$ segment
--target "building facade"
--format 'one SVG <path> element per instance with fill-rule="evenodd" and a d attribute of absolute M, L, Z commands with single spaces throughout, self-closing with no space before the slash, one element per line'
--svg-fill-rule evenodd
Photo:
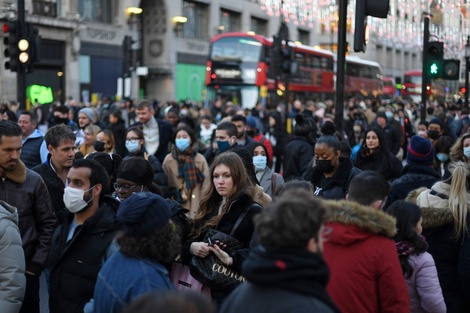
<path fill-rule="evenodd" d="M 202 101 L 204 97 L 205 70 L 210 38 L 219 33 L 237 31 L 245 32 L 252 31 L 267 36 L 277 33 L 281 20 L 281 12 L 289 27 L 289 38 L 304 44 L 336 51 L 338 23 L 338 0 L 309 1 L 305 0 L 284 1 L 284 7 L 280 7 L 281 1 L 265 0 L 39 0 L 25 0 L 26 19 L 37 27 L 42 38 L 41 60 L 35 64 L 33 73 L 27 75 L 27 85 L 41 85 L 51 89 L 55 100 L 65 102 L 68 96 L 83 102 L 95 102 L 103 96 L 128 96 L 134 98 L 144 97 L 161 101 L 178 100 Z M 385 75 L 400 79 L 406 69 L 421 68 L 422 42 L 422 12 L 432 12 L 431 35 L 446 42 L 446 57 L 463 59 L 464 38 L 468 35 L 466 4 L 450 4 L 451 0 L 434 0 L 430 2 L 418 0 L 390 0 L 389 18 L 382 20 L 369 18 L 370 34 L 366 52 L 355 54 L 362 58 L 380 63 Z M 1 102 L 16 98 L 16 75 L 2 66 L 0 70 Z M 15 1 L 0 0 L 0 23 L 15 19 L 17 15 Z M 348 8 L 347 31 L 347 42 L 353 43 L 355 1 L 350 1 Z M 126 37 L 132 38 L 130 51 L 123 49 L 123 42 Z M 141 8 L 141 12 L 129 11 L 134 7 Z M 35 95 L 29 95 L 30 102 Z"/>

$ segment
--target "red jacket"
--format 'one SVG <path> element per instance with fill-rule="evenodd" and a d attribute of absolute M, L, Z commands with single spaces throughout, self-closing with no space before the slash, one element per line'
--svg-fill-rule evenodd
<path fill-rule="evenodd" d="M 395 246 L 395 242 L 390 239 L 395 234 L 395 219 L 381 211 L 355 203 L 345 201 L 333 202 L 329 201 L 330 206 L 327 214 L 325 226 L 332 228 L 331 237 L 324 244 L 324 257 L 330 269 L 331 273 L 327 291 L 343 313 L 404 313 L 409 312 L 409 298 L 406 283 L 401 268 Z"/>

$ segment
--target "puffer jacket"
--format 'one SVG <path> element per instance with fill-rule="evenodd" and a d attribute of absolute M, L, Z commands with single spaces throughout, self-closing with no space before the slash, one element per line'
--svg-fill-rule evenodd
<path fill-rule="evenodd" d="M 41 177 L 35 172 L 27 168 L 19 159 L 16 168 L 12 171 L 6 171 L 6 177 L 1 179 L 0 186 L 0 199 L 17 208 L 19 216 L 19 226 L 22 239 L 27 271 L 40 275 L 46 264 L 50 246 L 50 242 L 56 225 L 56 217 L 53 210 L 48 190 Z"/>
<path fill-rule="evenodd" d="M 379 210 L 352 202 L 328 200 L 325 221 L 325 225 L 332 230 L 330 238 L 324 244 L 324 257 L 330 269 L 331 274 L 327 290 L 342 313 L 365 313 L 388 312 L 402 313 L 409 312 L 409 298 L 405 281 L 400 264 L 393 237 L 395 233 L 395 219 Z"/>
<path fill-rule="evenodd" d="M 0 264 L 0 312 L 5 313 L 18 313 L 21 307 L 26 287 L 25 266 L 25 262 L 21 238 L 18 226 L 18 216 L 17 209 L 9 205 L 3 201 L 0 201 L 0 249 L 1 253 Z"/>
<path fill-rule="evenodd" d="M 415 202 L 422 210 L 423 224 L 423 233 L 429 245 L 429 252 L 434 259 L 439 279 L 448 313 L 453 313 L 470 312 L 470 237 L 468 233 L 455 237 L 454 220 L 452 213 L 449 207 L 449 201 L 448 196 L 450 192 L 450 185 L 444 182 L 438 182 L 433 185 L 431 189 L 421 188 L 410 193 L 407 199 Z M 470 216 L 468 214 L 465 221 L 468 228 L 470 225 Z M 470 206 L 470 195 L 467 191 L 467 205 Z"/>
<path fill-rule="evenodd" d="M 418 255 L 414 254 L 409 256 L 408 260 L 413 269 L 413 273 L 408 277 L 406 279 L 410 301 L 410 313 L 424 313 L 428 312 L 439 313 L 446 313 L 446 307 L 439 282 L 435 265 L 433 258 L 429 253 L 425 252 Z"/>

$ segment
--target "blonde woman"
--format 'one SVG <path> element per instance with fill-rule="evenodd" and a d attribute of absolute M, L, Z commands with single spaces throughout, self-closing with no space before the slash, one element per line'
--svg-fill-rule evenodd
<path fill-rule="evenodd" d="M 94 144 L 95 138 L 98 133 L 101 129 L 99 126 L 95 125 L 89 125 L 85 127 L 84 132 L 84 139 L 83 143 L 79 146 L 79 151 L 84 155 L 82 156 L 86 156 L 91 153 L 96 151 L 94 147 Z"/>
<path fill-rule="evenodd" d="M 470 312 L 470 237 L 468 231 L 469 218 L 468 214 L 470 202 L 470 195 L 467 182 L 470 172 L 469 166 L 461 161 L 449 164 L 450 177 L 444 177 L 443 181 L 437 182 L 429 189 L 419 189 L 414 191 L 409 195 L 409 199 L 415 200 L 417 205 L 422 209 L 423 227 L 423 234 L 429 245 L 429 252 L 434 258 L 448 313 Z"/>

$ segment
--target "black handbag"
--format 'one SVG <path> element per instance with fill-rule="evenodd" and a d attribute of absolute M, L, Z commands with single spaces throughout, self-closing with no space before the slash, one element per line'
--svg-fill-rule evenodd
<path fill-rule="evenodd" d="M 222 263 L 214 253 L 210 253 L 207 257 L 203 258 L 195 256 L 192 258 L 189 264 L 191 275 L 205 285 L 219 290 L 230 291 L 234 289 L 246 280 L 244 276 Z M 229 254 L 246 247 L 244 244 L 232 236 L 251 207 L 250 205 L 239 217 L 231 230 L 230 235 L 214 229 L 209 229 L 204 237 L 204 242 L 210 242 L 214 243 L 217 241 L 223 242 L 226 246 L 223 250 Z"/>

